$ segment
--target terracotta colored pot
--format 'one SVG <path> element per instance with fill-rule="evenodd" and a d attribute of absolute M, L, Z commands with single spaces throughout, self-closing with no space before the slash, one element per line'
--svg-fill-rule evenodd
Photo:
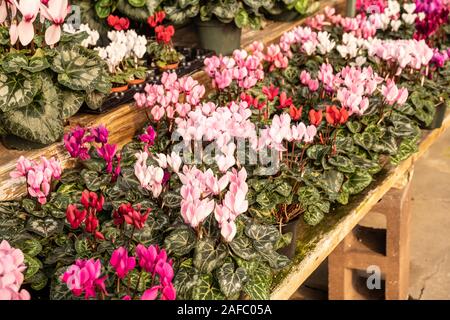
<path fill-rule="evenodd" d="M 111 93 L 118 93 L 123 92 L 127 90 L 128 90 L 128 84 L 118 87 L 114 87 L 111 89 Z"/>
<path fill-rule="evenodd" d="M 158 68 L 162 71 L 174 70 L 178 68 L 179 64 L 179 62 L 177 62 L 177 63 L 165 65 L 163 66 L 158 66 Z"/>
<path fill-rule="evenodd" d="M 145 82 L 145 79 L 130 79 L 132 80 L 127 80 L 128 84 L 131 85 L 138 85 Z"/>

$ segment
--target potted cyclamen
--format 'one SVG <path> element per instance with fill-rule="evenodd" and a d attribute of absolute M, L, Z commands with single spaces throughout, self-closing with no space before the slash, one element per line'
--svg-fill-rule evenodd
<path fill-rule="evenodd" d="M 175 32 L 173 25 L 164 26 L 162 23 L 165 19 L 165 15 L 164 11 L 160 11 L 149 17 L 147 21 L 149 26 L 154 29 L 155 34 L 155 38 L 150 41 L 147 47 L 147 51 L 151 60 L 161 71 L 165 71 L 177 69 L 180 62 L 183 56 L 173 47 L 172 38 Z"/>
<path fill-rule="evenodd" d="M 146 77 L 143 58 L 146 52 L 147 39 L 143 36 L 138 36 L 134 30 L 122 31 L 112 31 L 108 32 L 108 37 L 111 41 L 107 47 L 99 47 L 95 48 L 108 65 L 108 69 L 111 75 L 113 86 L 111 90 L 112 93 L 120 93 L 125 91 L 128 89 L 128 85 L 135 85 L 143 83 Z"/>

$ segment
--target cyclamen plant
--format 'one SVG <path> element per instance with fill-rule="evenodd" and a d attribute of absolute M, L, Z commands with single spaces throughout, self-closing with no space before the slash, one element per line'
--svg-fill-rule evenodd
<path fill-rule="evenodd" d="M 46 157 L 41 157 L 41 162 L 32 161 L 22 156 L 18 160 L 15 171 L 11 172 L 10 176 L 13 178 L 25 177 L 28 185 L 27 191 L 30 196 L 36 198 L 40 204 L 44 205 L 47 201 L 47 197 L 50 193 L 53 180 L 59 180 L 61 176 L 61 165 L 59 161 L 52 157 L 49 161 Z"/>
<path fill-rule="evenodd" d="M 172 282 L 174 276 L 174 272 L 172 266 L 172 260 L 168 259 L 167 254 L 165 250 L 153 245 L 147 247 L 139 243 L 136 248 L 136 256 L 129 256 L 128 250 L 124 247 L 120 247 L 113 251 L 109 263 L 114 272 L 109 268 L 105 270 L 110 270 L 103 277 L 102 274 L 104 269 L 100 260 L 90 259 L 79 259 L 63 273 L 60 279 L 71 291 L 77 297 L 83 295 L 86 300 L 91 298 L 104 300 L 109 299 L 136 300 L 154 300 L 158 298 L 162 300 L 175 300 L 176 292 Z M 124 278 L 134 270 L 140 275 L 134 285 L 129 282 L 120 286 Z M 112 285 L 112 288 L 107 288 L 107 283 L 113 282 L 115 278 L 117 285 Z M 141 294 L 139 288 L 147 285 L 150 287 Z"/>
<path fill-rule="evenodd" d="M 0 244 L 0 300 L 30 300 L 30 295 L 28 291 L 24 289 L 20 289 L 24 279 L 23 271 L 24 272 L 26 268 L 24 262 L 24 254 L 20 249 L 16 249 L 11 246 L 8 241 L 4 240 Z"/>
<path fill-rule="evenodd" d="M 75 128 L 64 136 L 64 144 L 66 149 L 72 157 L 85 161 L 90 160 L 92 155 L 92 151 L 96 150 L 96 156 L 102 158 L 106 163 L 105 168 L 106 172 L 111 175 L 112 181 L 115 181 L 121 172 L 121 157 L 117 150 L 117 144 L 108 144 L 108 137 L 109 133 L 105 126 L 100 125 L 100 126 L 87 130 L 86 128 L 77 127 Z M 94 147 L 93 142 L 101 146 Z"/>

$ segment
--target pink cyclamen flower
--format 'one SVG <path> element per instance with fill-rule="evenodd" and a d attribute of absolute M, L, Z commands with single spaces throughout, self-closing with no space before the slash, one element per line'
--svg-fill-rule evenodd
<path fill-rule="evenodd" d="M 16 170 L 11 172 L 10 174 L 11 178 L 13 178 L 26 177 L 26 176 L 28 172 L 33 166 L 33 162 L 21 155 L 16 165 Z"/>
<path fill-rule="evenodd" d="M 30 300 L 30 294 L 25 289 L 19 290 L 23 282 L 24 278 L 23 272 L 25 271 L 26 267 L 24 263 L 24 256 L 21 250 L 17 249 L 11 247 L 7 240 L 3 240 L 0 244 L 0 300 Z"/>
<path fill-rule="evenodd" d="M 75 296 L 80 296 L 84 291 L 85 295 L 85 299 L 94 298 L 96 297 L 98 291 L 106 294 L 106 289 L 105 284 L 106 276 L 101 277 L 101 270 L 102 266 L 99 259 L 96 260 L 92 259 L 86 260 L 78 259 L 75 263 L 68 268 L 60 278 L 63 283 L 65 283 Z"/>
<path fill-rule="evenodd" d="M 50 21 L 53 24 L 49 27 L 48 27 L 45 33 L 45 42 L 49 45 L 53 45 L 60 41 L 61 35 L 61 28 L 68 13 L 68 0 L 49 0 L 47 5 L 41 4 L 41 12 L 46 19 Z"/>
<path fill-rule="evenodd" d="M 33 40 L 34 34 L 34 28 L 33 24 L 37 17 L 41 3 L 40 0 L 19 0 L 19 2 L 14 0 L 14 4 L 21 13 L 23 17 L 17 27 L 10 28 L 11 41 L 14 45 L 18 38 L 21 44 L 26 47 Z"/>
<path fill-rule="evenodd" d="M 104 159 L 106 163 L 106 170 L 109 174 L 113 172 L 113 162 L 116 155 L 117 149 L 117 145 L 115 144 L 105 144 L 98 148 L 97 147 L 97 151 L 98 155 Z"/>
<path fill-rule="evenodd" d="M 73 129 L 68 133 L 64 135 L 64 144 L 66 149 L 72 157 L 77 158 L 81 160 L 86 160 L 90 159 L 89 148 L 86 144 L 94 140 L 94 137 L 90 135 L 86 137 L 86 129 L 78 126 Z"/>
<path fill-rule="evenodd" d="M 153 146 L 157 135 L 156 132 L 152 126 L 148 126 L 144 134 L 141 134 L 139 137 L 140 141 L 146 144 L 146 146 Z"/>
<path fill-rule="evenodd" d="M 135 266 L 136 262 L 134 257 L 130 257 L 129 258 L 127 249 L 123 247 L 120 247 L 113 252 L 110 260 L 110 264 L 112 265 L 116 272 L 119 278 L 124 278 L 129 272 L 135 268 Z"/>

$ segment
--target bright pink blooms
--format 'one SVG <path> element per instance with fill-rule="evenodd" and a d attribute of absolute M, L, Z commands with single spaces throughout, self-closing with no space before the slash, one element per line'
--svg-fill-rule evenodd
<path fill-rule="evenodd" d="M 105 144 L 109 141 L 108 140 L 109 133 L 105 126 L 101 125 L 100 125 L 97 127 L 91 128 L 90 131 L 91 135 L 96 143 L 100 143 Z"/>
<path fill-rule="evenodd" d="M 112 181 L 115 181 L 121 173 L 121 155 L 117 151 L 117 145 L 108 143 L 109 132 L 102 124 L 100 126 L 88 129 L 77 126 L 64 136 L 64 143 L 66 149 L 72 157 L 78 158 L 81 160 L 88 160 L 92 157 L 89 153 L 93 143 L 94 142 L 101 145 L 96 148 L 97 155 L 105 160 L 107 173 L 111 174 Z"/>
<path fill-rule="evenodd" d="M 205 88 L 191 77 L 185 77 L 178 79 L 176 73 L 169 73 L 165 72 L 162 76 L 161 80 L 162 84 L 147 84 L 144 90 L 144 93 L 136 93 L 134 97 L 137 108 L 148 108 L 154 120 L 159 122 L 165 116 L 169 119 L 174 119 L 176 116 L 183 117 L 190 111 L 198 105 L 205 93 Z"/>
<path fill-rule="evenodd" d="M 264 78 L 264 74 L 262 62 L 262 58 L 260 52 L 253 52 L 249 54 L 246 50 L 234 50 L 232 57 L 213 56 L 204 60 L 205 67 L 205 71 L 212 80 L 212 86 L 221 91 L 226 89 L 235 83 L 238 89 L 249 89 L 255 86 L 258 82 Z"/>
<path fill-rule="evenodd" d="M 151 274 L 153 279 L 158 275 L 159 284 L 147 289 L 141 297 L 141 300 L 155 300 L 160 292 L 161 294 L 161 300 L 175 300 L 176 294 L 172 281 L 174 276 L 174 272 L 172 266 L 172 261 L 168 259 L 166 251 L 156 246 L 151 245 L 148 248 L 141 244 L 136 247 L 136 254 L 140 267 L 145 271 Z"/>
<path fill-rule="evenodd" d="M 122 279 L 131 271 L 135 268 L 136 262 L 136 261 L 135 257 L 129 257 L 127 248 L 121 247 L 115 250 L 114 250 L 110 259 L 110 263 L 119 278 Z"/>
<path fill-rule="evenodd" d="M 108 173 L 112 173 L 113 171 L 113 167 L 114 161 L 116 158 L 117 149 L 117 145 L 115 144 L 103 144 L 101 147 L 97 148 L 97 151 L 98 155 L 104 159 L 106 163 L 106 172 Z"/>
<path fill-rule="evenodd" d="M 64 141 L 65 147 L 71 156 L 71 157 L 78 158 L 81 160 L 86 160 L 90 159 L 89 151 L 89 147 L 87 144 L 91 142 L 95 139 L 95 135 L 86 135 L 87 131 L 86 129 L 78 126 L 73 129 L 68 133 L 64 135 Z"/>
<path fill-rule="evenodd" d="M 11 172 L 10 176 L 13 178 L 26 177 L 28 188 L 28 192 L 30 196 L 36 198 L 41 204 L 45 204 L 47 201 L 47 197 L 50 192 L 51 183 L 53 179 L 58 180 L 60 179 L 62 170 L 60 162 L 53 157 L 49 160 L 44 157 L 41 157 L 41 162 L 31 161 L 21 156 L 18 161 L 16 168 L 16 171 Z"/>
<path fill-rule="evenodd" d="M 78 259 L 75 263 L 69 267 L 61 277 L 61 281 L 66 284 L 75 296 L 79 296 L 84 293 L 86 300 L 90 298 L 97 298 L 97 293 L 106 294 L 105 281 L 107 277 L 101 277 L 101 271 L 102 267 L 100 259 L 94 260 L 95 259 L 84 260 Z"/>
<path fill-rule="evenodd" d="M 24 255 L 20 249 L 16 249 L 11 247 L 7 240 L 3 240 L 0 244 L 0 300 L 30 300 L 30 294 L 25 289 L 19 290 L 23 282 L 24 278 L 23 272 L 25 271 L 26 267 L 24 263 Z"/>

